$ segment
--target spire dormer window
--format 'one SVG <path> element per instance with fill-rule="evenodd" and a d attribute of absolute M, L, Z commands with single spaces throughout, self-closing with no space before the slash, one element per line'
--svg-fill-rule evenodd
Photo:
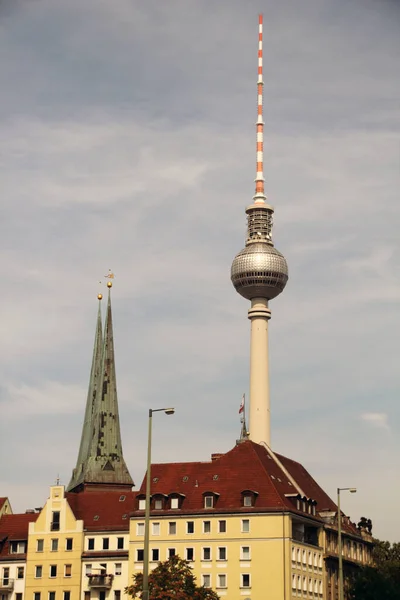
<path fill-rule="evenodd" d="M 207 509 L 211 509 L 215 508 L 219 495 L 218 493 L 214 492 L 204 492 L 203 494 L 204 508 Z"/>
<path fill-rule="evenodd" d="M 258 494 L 259 493 L 253 490 L 244 490 L 241 492 L 242 498 L 242 506 L 248 508 L 255 506 L 256 501 Z"/>

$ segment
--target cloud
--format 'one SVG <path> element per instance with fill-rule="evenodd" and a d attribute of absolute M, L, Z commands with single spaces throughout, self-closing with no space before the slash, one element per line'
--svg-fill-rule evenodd
<path fill-rule="evenodd" d="M 126 459 L 137 483 L 144 474 L 147 408 L 166 400 L 177 407 L 173 420 L 155 423 L 154 460 L 207 459 L 211 452 L 229 450 L 239 433 L 238 404 L 248 385 L 249 337 L 248 304 L 233 291 L 229 277 L 231 261 L 244 244 L 245 206 L 252 200 L 255 165 L 255 94 L 258 3 L 200 3 L 175 0 L 171 3 L 92 0 L 62 4 L 38 0 L 8 3 L 7 26 L 0 37 L 0 75 L 7 83 L 0 97 L 0 173 L 3 197 L 1 220 L 2 292 L 0 365 L 1 387 L 0 446 L 14 449 L 1 473 L 0 487 L 11 499 L 15 510 L 41 504 L 58 472 L 66 483 L 76 460 L 86 399 L 97 307 L 98 280 L 111 268 L 116 274 L 112 295 L 120 416 Z M 283 294 L 271 303 L 270 364 L 274 448 L 304 463 L 333 496 L 343 478 L 360 489 L 351 508 L 358 516 L 370 510 L 379 538 L 394 535 L 389 511 L 379 511 L 379 489 L 386 488 L 393 512 L 399 491 L 393 459 L 400 451 L 396 437 L 366 436 L 363 415 L 376 413 L 376 398 L 392 429 L 399 427 L 397 350 L 400 326 L 398 311 L 399 236 L 398 173 L 399 80 L 396 57 L 400 51 L 394 6 L 375 9 L 373 0 L 354 2 L 305 0 L 300 16 L 296 2 L 265 4 L 265 146 L 267 191 L 275 210 L 274 240 L 289 262 L 290 280 Z M 380 485 L 367 475 L 373 467 Z M 15 426 L 22 442 L 15 445 Z"/>
<path fill-rule="evenodd" d="M 388 415 L 385 413 L 365 413 L 360 416 L 361 420 L 366 422 L 372 426 L 379 429 L 383 429 L 389 431 L 390 429 L 388 419 Z"/>

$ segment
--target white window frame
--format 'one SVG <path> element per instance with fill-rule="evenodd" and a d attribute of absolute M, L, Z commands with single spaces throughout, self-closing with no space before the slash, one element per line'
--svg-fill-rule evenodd
<path fill-rule="evenodd" d="M 250 519 L 242 519 L 241 522 L 241 532 L 244 533 L 250 533 Z M 246 524 L 246 529 L 245 526 L 245 522 Z"/>
<path fill-rule="evenodd" d="M 138 504 L 138 509 L 141 510 L 145 510 L 146 506 L 146 499 L 140 498 Z"/>
<path fill-rule="evenodd" d="M 57 538 L 52 538 L 51 541 L 51 546 L 50 551 L 53 552 L 57 552 L 58 550 L 59 543 L 59 539 Z"/>
<path fill-rule="evenodd" d="M 220 546 L 217 548 L 218 552 L 218 556 L 217 560 L 222 562 L 226 562 L 228 560 L 227 558 L 228 554 L 227 547 L 225 546 Z M 225 558 L 221 558 L 221 551 L 225 551 Z"/>
<path fill-rule="evenodd" d="M 70 563 L 68 564 L 64 564 L 64 577 L 68 578 L 72 577 L 72 564 Z M 68 576 L 67 571 L 67 567 L 70 567 L 70 573 Z"/>
<path fill-rule="evenodd" d="M 121 576 L 122 574 L 122 562 L 118 562 L 120 563 L 114 563 L 114 575 L 117 576 Z"/>
<path fill-rule="evenodd" d="M 57 568 L 57 564 L 53 564 L 49 565 L 49 578 L 53 578 L 52 579 L 57 577 L 57 573 L 58 569 Z M 51 573 L 53 566 L 55 569 L 55 573 L 53 576 Z"/>
<path fill-rule="evenodd" d="M 211 580 L 211 574 L 207 574 L 209 573 L 205 574 L 202 574 L 202 585 L 207 588 L 211 588 L 212 583 Z"/>
<path fill-rule="evenodd" d="M 185 556 L 187 561 L 192 562 L 195 560 L 195 548 L 193 547 L 189 547 L 185 548 Z M 188 550 L 191 550 L 193 554 L 193 556 L 190 560 L 188 557 Z"/>
<path fill-rule="evenodd" d="M 153 522 L 152 525 L 152 535 L 154 536 L 158 536 L 160 535 L 161 527 L 160 522 Z"/>
<path fill-rule="evenodd" d="M 195 531 L 195 521 L 186 521 L 186 534 L 189 535 L 194 535 Z M 192 531 L 189 531 L 189 528 L 192 528 Z"/>
<path fill-rule="evenodd" d="M 35 565 L 35 579 L 41 579 L 43 576 L 43 565 Z M 40 575 L 38 575 L 38 569 L 40 569 Z"/>
<path fill-rule="evenodd" d="M 248 561 L 251 560 L 251 547 L 246 545 L 247 546 L 241 546 L 240 553 L 240 560 L 244 561 Z M 244 550 L 247 549 L 248 551 L 248 555 L 246 558 Z"/>
<path fill-rule="evenodd" d="M 206 520 L 204 521 L 203 522 L 203 527 L 202 529 L 204 534 L 208 534 L 211 533 L 211 522 L 210 520 Z M 205 529 L 207 528 L 208 530 Z"/>
<path fill-rule="evenodd" d="M 240 586 L 241 589 L 250 589 L 251 587 L 251 574 L 249 573 L 241 573 L 240 576 L 241 577 Z M 244 578 L 245 576 L 248 577 L 249 585 L 244 585 Z"/>
<path fill-rule="evenodd" d="M 137 537 L 141 537 L 144 536 L 145 524 L 144 522 L 140 522 L 136 523 L 136 533 Z"/>
<path fill-rule="evenodd" d="M 175 497 L 172 497 L 170 503 L 171 509 L 178 509 L 179 507 L 179 498 Z"/>
<path fill-rule="evenodd" d="M 216 588 L 219 589 L 225 589 L 228 587 L 227 582 L 227 574 L 223 573 L 218 573 L 217 576 L 217 581 Z M 221 578 L 224 578 L 224 582 L 222 585 L 221 581 Z"/>
<path fill-rule="evenodd" d="M 43 552 L 44 550 L 44 539 L 37 539 L 36 542 L 36 552 Z M 40 550 L 39 547 L 39 546 L 41 546 Z"/>
<path fill-rule="evenodd" d="M 160 560 L 160 552 L 159 548 L 152 548 L 151 551 L 151 556 L 150 560 L 153 562 L 159 562 Z M 153 555 L 153 554 L 155 551 L 158 552 L 158 558 L 154 558 Z"/>
<path fill-rule="evenodd" d="M 212 560 L 212 548 L 209 546 L 205 547 L 202 547 L 202 561 L 209 562 Z M 208 550 L 209 552 L 209 558 L 205 558 L 205 551 Z"/>
<path fill-rule="evenodd" d="M 226 533 L 227 527 L 227 521 L 224 519 L 218 521 L 218 532 L 221 533 Z M 222 522 L 224 525 L 221 527 Z"/>
<path fill-rule="evenodd" d="M 171 535 L 176 535 L 177 533 L 177 525 L 176 521 L 170 521 L 168 527 L 168 534 Z M 170 531 L 173 529 L 174 529 L 174 531 Z"/>
<path fill-rule="evenodd" d="M 163 499 L 161 498 L 156 498 L 154 501 L 154 509 L 157 510 L 162 510 L 163 508 Z"/>

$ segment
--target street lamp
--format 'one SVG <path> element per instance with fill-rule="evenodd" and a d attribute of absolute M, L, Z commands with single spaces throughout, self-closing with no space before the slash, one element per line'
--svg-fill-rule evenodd
<path fill-rule="evenodd" d="M 143 570 L 143 583 L 142 600 L 148 600 L 149 596 L 148 582 L 149 574 L 149 536 L 150 514 L 150 498 L 151 476 L 151 458 L 152 436 L 152 415 L 156 412 L 163 412 L 168 415 L 173 415 L 175 411 L 175 408 L 162 408 L 158 409 L 149 409 L 148 436 L 147 463 L 146 489 L 145 508 L 145 520 L 144 543 Z"/>
<path fill-rule="evenodd" d="M 343 572 L 342 541 L 341 515 L 340 500 L 340 491 L 348 491 L 351 493 L 357 493 L 357 488 L 345 487 L 347 488 L 337 488 L 337 495 L 338 517 L 338 550 L 339 572 L 339 600 L 344 600 Z"/>

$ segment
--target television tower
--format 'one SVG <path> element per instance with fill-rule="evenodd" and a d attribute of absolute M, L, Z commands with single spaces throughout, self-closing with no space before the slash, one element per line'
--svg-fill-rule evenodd
<path fill-rule="evenodd" d="M 263 28 L 263 17 L 259 14 L 258 69 L 258 110 L 256 126 L 257 133 L 255 194 L 252 203 L 246 208 L 247 220 L 247 232 L 245 248 L 236 255 L 231 268 L 231 279 L 236 291 L 252 303 L 248 313 L 251 324 L 250 362 L 250 393 L 249 438 L 256 443 L 265 443 L 270 447 L 270 410 L 268 348 L 268 322 L 271 317 L 271 312 L 268 305 L 269 301 L 279 295 L 284 289 L 288 279 L 288 268 L 285 258 L 274 246 L 272 240 L 272 223 L 274 208 L 268 204 L 264 189 L 263 160 L 263 55 L 262 50 Z"/>

